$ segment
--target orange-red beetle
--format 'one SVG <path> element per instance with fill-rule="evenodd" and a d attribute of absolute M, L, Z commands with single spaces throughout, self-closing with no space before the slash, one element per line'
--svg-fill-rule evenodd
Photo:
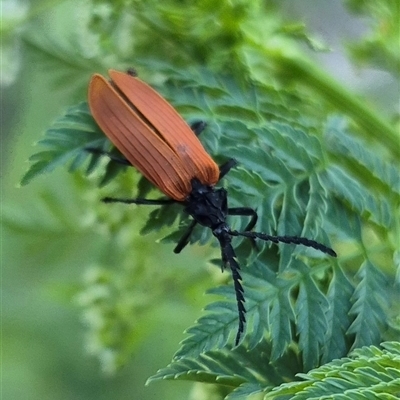
<path fill-rule="evenodd" d="M 234 235 L 274 242 L 301 244 L 324 252 L 332 256 L 336 256 L 335 252 L 330 248 L 310 239 L 292 236 L 274 236 L 251 231 L 257 221 L 257 214 L 253 209 L 245 207 L 229 208 L 226 189 L 215 188 L 215 184 L 237 163 L 233 158 L 220 167 L 210 157 L 193 131 L 197 133 L 204 128 L 204 124 L 196 124 L 190 127 L 170 104 L 153 89 L 135 76 L 133 72 L 127 73 L 110 70 L 111 82 L 96 73 L 90 81 L 88 97 L 89 106 L 94 119 L 110 140 L 127 159 L 121 162 L 134 166 L 169 198 L 156 200 L 142 199 L 123 199 L 107 198 L 102 200 L 109 202 L 122 202 L 128 204 L 143 204 L 158 205 L 178 202 L 183 205 L 186 212 L 193 217 L 193 221 L 174 249 L 177 254 L 187 245 L 194 226 L 198 223 L 211 229 L 220 244 L 223 270 L 227 265 L 232 272 L 239 316 L 239 324 L 235 344 L 239 343 L 245 322 L 244 291 L 241 283 L 240 268 L 231 242 Z M 250 216 L 251 220 L 243 232 L 232 230 L 226 220 L 228 215 Z M 95 149 L 87 149 L 94 152 L 105 153 Z"/>

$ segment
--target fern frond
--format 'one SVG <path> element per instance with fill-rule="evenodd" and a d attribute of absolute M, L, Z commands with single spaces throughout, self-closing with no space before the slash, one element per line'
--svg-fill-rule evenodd
<path fill-rule="evenodd" d="M 326 314 L 330 305 L 326 297 L 320 290 L 307 270 L 307 266 L 303 265 L 302 269 L 305 270 L 299 285 L 299 293 L 296 302 L 297 332 L 299 339 L 298 341 L 301 352 L 302 350 L 304 370 L 308 370 L 319 365 L 321 349 L 324 343 L 327 326 Z"/>
<path fill-rule="evenodd" d="M 229 394 L 225 397 L 225 400 L 243 400 L 260 393 L 264 390 L 263 389 L 262 385 L 255 383 L 249 383 L 245 382 L 238 387 L 236 388 Z"/>
<path fill-rule="evenodd" d="M 347 334 L 355 334 L 355 339 L 352 348 L 357 348 L 377 342 L 381 336 L 382 332 L 386 329 L 387 325 L 386 311 L 390 305 L 391 298 L 386 276 L 370 261 L 368 260 L 363 263 L 355 277 L 359 282 L 355 290 L 353 297 L 353 305 L 350 311 L 350 315 L 355 315 L 355 319 L 349 328 Z"/>
<path fill-rule="evenodd" d="M 265 393 L 264 399 L 285 399 L 305 400 L 313 398 L 354 399 L 364 398 L 395 399 L 400 393 L 400 344 L 396 342 L 387 342 L 382 344 L 383 350 L 374 346 L 361 348 L 351 353 L 349 357 L 336 360 L 324 365 L 305 374 L 298 374 L 299 381 L 293 381 L 288 369 L 285 376 L 282 371 L 289 366 L 291 361 L 293 368 L 296 360 L 293 354 L 287 354 L 274 364 L 269 357 L 270 347 L 264 342 L 251 351 L 245 351 L 240 347 L 234 350 L 227 349 L 205 353 L 194 359 L 190 358 L 177 360 L 158 372 L 148 380 L 147 384 L 162 379 L 185 380 L 194 380 L 199 382 L 218 383 L 237 388 L 226 399 L 234 399 L 243 398 L 261 391 Z M 292 382 L 275 385 L 283 376 L 289 378 Z"/>
<path fill-rule="evenodd" d="M 382 344 L 383 350 L 374 346 L 357 349 L 348 357 L 331 362 L 306 374 L 299 374 L 303 381 L 287 383 L 271 390 L 267 389 L 263 400 L 278 400 L 282 399 L 305 400 L 314 398 L 325 399 L 367 399 L 371 398 L 382 399 L 396 399 L 400 394 L 400 342 L 387 342 Z"/>
<path fill-rule="evenodd" d="M 348 351 L 350 338 L 345 335 L 351 325 L 352 319 L 349 314 L 352 304 L 351 300 L 354 290 L 353 286 L 340 266 L 335 266 L 333 270 L 333 276 L 328 289 L 327 297 L 329 304 L 329 308 L 326 313 L 327 325 L 327 329 L 324 338 L 321 363 L 323 364 L 331 360 L 345 356 Z"/>
<path fill-rule="evenodd" d="M 278 360 L 284 354 L 292 340 L 292 323 L 295 319 L 295 316 L 291 299 L 290 287 L 286 286 L 279 289 L 276 298 L 272 301 L 270 314 L 271 326 L 271 338 L 273 346 L 271 356 L 273 360 Z"/>
<path fill-rule="evenodd" d="M 199 319 L 195 325 L 187 330 L 189 336 L 181 342 L 181 347 L 175 355 L 175 359 L 186 357 L 194 357 L 204 352 L 212 349 L 221 348 L 227 344 L 229 339 L 236 330 L 238 322 L 237 309 L 235 303 L 235 294 L 232 286 L 223 286 L 218 288 L 212 289 L 209 292 L 223 297 L 230 301 L 210 303 L 206 308 L 207 315 Z M 262 339 L 269 326 L 270 320 L 269 310 L 271 302 L 279 295 L 279 291 L 267 280 L 264 273 L 264 277 L 260 277 L 260 263 L 252 270 L 246 269 L 242 269 L 243 282 L 245 287 L 247 316 L 248 321 L 247 330 L 252 332 L 248 336 L 251 348 L 255 347 Z M 278 338 L 281 342 L 282 337 Z M 279 283 L 283 285 L 283 281 Z"/>
<path fill-rule="evenodd" d="M 193 380 L 201 382 L 218 383 L 236 388 L 243 384 L 252 384 L 246 388 L 256 391 L 260 391 L 260 387 L 273 386 L 279 385 L 283 380 L 283 376 L 289 377 L 293 378 L 295 372 L 298 367 L 298 359 L 295 353 L 290 350 L 282 357 L 278 361 L 273 363 L 270 358 L 271 348 L 270 344 L 266 341 L 262 341 L 252 350 L 247 350 L 241 346 L 234 349 L 226 348 L 216 351 L 209 351 L 195 357 L 189 357 L 175 360 L 168 366 L 160 370 L 153 376 L 149 378 L 148 383 L 162 379 L 183 380 Z"/>
<path fill-rule="evenodd" d="M 368 144 L 350 134 L 347 121 L 339 117 L 329 118 L 326 128 L 326 134 L 328 150 L 341 160 L 343 164 L 347 159 L 350 163 L 348 164 L 348 170 L 358 179 L 371 187 L 371 181 L 382 185 L 378 188 L 383 188 L 387 194 L 395 199 L 399 200 L 400 190 L 400 181 L 398 167 L 392 162 L 383 158 L 380 153 L 369 148 Z M 363 168 L 357 168 L 357 165 Z"/>
<path fill-rule="evenodd" d="M 53 171 L 56 167 L 64 165 L 69 165 L 70 172 L 75 171 L 83 166 L 89 160 L 86 170 L 87 174 L 91 173 L 99 164 L 101 157 L 97 154 L 91 154 L 86 149 L 92 147 L 107 150 L 111 147 L 110 143 L 94 122 L 86 103 L 82 103 L 69 109 L 64 116 L 58 118 L 46 132 L 44 138 L 39 141 L 38 145 L 45 149 L 37 153 L 30 157 L 31 165 L 21 180 L 21 185 L 25 185 L 41 174 Z M 113 169 L 121 169 L 121 167 L 110 164 L 109 171 Z M 111 179 L 114 174 L 109 174 L 106 179 Z"/>
<path fill-rule="evenodd" d="M 353 212 L 361 216 L 366 219 L 369 219 L 380 226 L 387 229 L 391 228 L 393 221 L 393 216 L 390 211 L 391 207 L 387 199 L 381 193 L 371 190 L 352 177 L 340 165 L 331 165 L 328 169 L 321 174 L 321 180 L 325 188 L 334 196 L 340 199 L 344 204 L 348 204 Z"/>

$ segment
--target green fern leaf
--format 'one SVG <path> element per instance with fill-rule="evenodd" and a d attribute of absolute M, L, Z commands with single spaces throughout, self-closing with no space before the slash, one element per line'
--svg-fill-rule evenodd
<path fill-rule="evenodd" d="M 280 287 L 275 298 L 272 302 L 270 314 L 271 326 L 271 339 L 273 344 L 272 351 L 272 360 L 278 360 L 284 353 L 287 349 L 287 346 L 292 342 L 292 328 L 291 323 L 296 319 L 291 301 L 290 286 L 286 284 L 284 287 Z"/>
<path fill-rule="evenodd" d="M 30 159 L 32 165 L 21 180 L 21 184 L 25 185 L 40 174 L 52 171 L 57 167 L 62 165 L 69 164 L 69 171 L 74 171 L 81 167 L 89 158 L 93 158 L 88 166 L 87 173 L 92 172 L 99 162 L 100 156 L 95 154 L 91 154 L 85 149 L 91 147 L 103 149 L 108 149 L 111 145 L 104 135 L 99 129 L 92 118 L 88 108 L 87 103 L 82 103 L 67 110 L 66 114 L 55 121 L 52 127 L 47 130 L 45 136 L 38 144 L 47 150 L 41 151 L 33 155 Z"/>
<path fill-rule="evenodd" d="M 323 345 L 322 364 L 334 359 L 342 357 L 346 355 L 348 351 L 348 339 L 346 339 L 346 334 L 351 324 L 352 320 L 349 314 L 352 305 L 351 298 L 354 290 L 353 286 L 349 281 L 340 266 L 336 266 L 333 271 L 333 277 L 329 285 L 327 296 L 329 304 L 329 308 L 326 313 L 327 325 L 327 330 L 324 339 Z"/>
<path fill-rule="evenodd" d="M 305 218 L 303 224 L 301 236 L 306 237 L 320 237 L 322 234 L 322 224 L 328 207 L 327 206 L 327 192 L 321 182 L 317 174 L 314 174 L 309 177 L 309 188 L 307 201 Z"/>
<path fill-rule="evenodd" d="M 385 160 L 379 152 L 370 150 L 368 145 L 360 140 L 352 136 L 348 129 L 348 122 L 342 118 L 336 117 L 329 120 L 326 127 L 327 149 L 342 160 L 346 159 L 350 161 L 349 169 L 356 164 L 363 167 L 362 171 L 352 168 L 352 172 L 357 174 L 357 178 L 362 180 L 370 185 L 372 179 L 376 179 L 384 186 L 387 193 L 400 195 L 400 181 L 398 167 L 392 163 Z M 394 196 L 398 199 L 400 197 Z"/>
<path fill-rule="evenodd" d="M 314 398 L 325 399 L 396 399 L 400 394 L 400 342 L 387 342 L 382 344 L 383 350 L 376 347 L 364 347 L 353 351 L 349 358 L 345 358 L 333 361 L 306 374 L 297 374 L 303 381 L 286 383 L 272 389 L 266 387 L 264 400 L 281 399 L 306 400 Z"/>
<path fill-rule="evenodd" d="M 391 227 L 393 217 L 390 212 L 391 208 L 386 198 L 379 193 L 372 192 L 366 187 L 362 185 L 348 174 L 343 168 L 336 165 L 332 165 L 320 175 L 324 186 L 334 195 L 338 197 L 341 201 L 350 205 L 352 211 L 366 218 L 370 218 L 374 222 L 387 229 Z"/>
<path fill-rule="evenodd" d="M 299 293 L 296 303 L 297 331 L 299 338 L 299 346 L 302 351 L 304 369 L 309 370 L 319 364 L 320 352 L 323 345 L 327 328 L 327 321 L 325 316 L 329 308 L 329 303 L 325 296 L 318 287 L 310 275 L 309 267 L 303 264 L 299 270 L 303 272 L 299 287 Z"/>
<path fill-rule="evenodd" d="M 235 387 L 238 386 L 249 379 L 249 371 L 245 368 L 234 358 L 227 353 L 219 352 L 213 352 L 209 354 L 201 354 L 195 359 L 186 358 L 173 362 L 167 367 L 161 370 L 155 375 L 149 379 L 147 383 L 161 379 L 186 380 L 190 380 L 211 383 L 217 383 Z M 232 371 L 237 371 L 234 377 Z"/>
<path fill-rule="evenodd" d="M 230 394 L 225 397 L 225 400 L 244 400 L 251 396 L 255 395 L 262 392 L 263 391 L 263 387 L 259 384 L 255 383 L 243 383 L 238 387 L 231 392 Z"/>
<path fill-rule="evenodd" d="M 362 398 L 393 398 L 400 393 L 400 344 L 396 342 L 383 343 L 384 350 L 373 347 L 364 347 L 353 352 L 350 357 L 334 361 L 311 371 L 307 374 L 298 374 L 303 381 L 284 383 L 274 387 L 279 380 L 281 369 L 279 365 L 294 361 L 293 354 L 287 354 L 277 363 L 271 363 L 267 355 L 271 351 L 265 341 L 252 351 L 239 348 L 233 350 L 227 349 L 205 353 L 194 359 L 189 358 L 177 360 L 150 378 L 147 384 L 161 379 L 188 380 L 211 383 L 217 383 L 238 388 L 226 397 L 226 399 L 235 399 L 264 391 L 265 395 L 264 399 L 280 399 L 289 398 L 299 400 L 306 400 L 312 398 L 345 398 L 353 399 Z"/>
<path fill-rule="evenodd" d="M 174 356 L 174 360 L 186 357 L 195 357 L 204 352 L 217 348 L 221 348 L 227 344 L 230 338 L 237 329 L 238 320 L 237 309 L 234 290 L 231 286 L 222 286 L 222 287 L 211 289 L 208 293 L 216 294 L 230 300 L 230 302 L 214 302 L 206 307 L 207 315 L 199 319 L 195 325 L 187 330 L 189 336 L 181 342 L 181 347 Z M 255 291 L 258 299 L 260 297 L 256 291 L 250 289 L 246 296 L 248 318 L 252 317 L 255 308 L 264 300 L 260 298 L 258 303 L 252 296 Z M 243 273 L 244 280 L 247 281 L 245 275 L 247 274 Z M 260 340 L 259 332 L 256 340 Z"/>
<path fill-rule="evenodd" d="M 248 350 L 243 347 L 238 347 L 234 349 L 226 348 L 215 351 L 210 351 L 199 355 L 195 357 L 188 357 L 176 359 L 168 366 L 160 370 L 146 382 L 149 383 L 162 379 L 183 380 L 194 380 L 199 382 L 216 383 L 223 384 L 234 388 L 243 387 L 237 394 L 242 391 L 255 392 L 260 391 L 260 388 L 272 387 L 278 385 L 283 382 L 283 376 L 293 379 L 295 372 L 299 366 L 296 354 L 290 350 L 282 357 L 277 362 L 273 363 L 270 358 L 271 348 L 270 344 L 266 341 L 262 341 L 252 350 Z"/>
<path fill-rule="evenodd" d="M 189 337 L 183 340 L 181 347 L 174 356 L 174 359 L 179 359 L 185 357 L 194 357 L 213 348 L 220 348 L 224 346 L 228 343 L 229 338 L 233 333 L 237 326 L 237 311 L 235 303 L 223 303 L 217 302 L 207 306 L 206 309 L 211 314 L 200 318 L 195 326 L 187 330 Z M 234 293 L 229 289 L 229 294 L 234 300 Z"/>
<path fill-rule="evenodd" d="M 382 332 L 386 329 L 387 324 L 386 311 L 388 309 L 390 300 L 388 294 L 388 284 L 386 278 L 382 273 L 371 261 L 368 260 L 363 263 L 356 276 L 360 281 L 354 292 L 354 304 L 349 313 L 355 315 L 355 319 L 349 328 L 347 334 L 355 334 L 355 340 L 352 348 L 356 348 L 372 344 L 377 342 L 381 336 Z"/>
<path fill-rule="evenodd" d="M 249 350 L 253 348 L 263 339 L 266 332 L 270 331 L 272 342 L 271 358 L 276 361 L 283 355 L 292 339 L 291 330 L 291 324 L 295 319 L 291 301 L 290 291 L 296 281 L 276 278 L 270 269 L 265 267 L 261 260 L 254 262 L 251 269 L 242 268 L 243 285 L 246 294 L 247 324 L 247 337 Z M 196 325 L 186 330 L 189 336 L 181 343 L 181 347 L 175 355 L 175 359 L 190 357 L 195 357 L 203 352 L 222 347 L 228 343 L 231 336 L 236 332 L 238 322 L 237 309 L 234 290 L 231 286 L 223 286 L 209 291 L 210 293 L 219 295 L 229 300 L 229 302 L 215 302 L 206 307 L 207 316 L 199 318 Z"/>

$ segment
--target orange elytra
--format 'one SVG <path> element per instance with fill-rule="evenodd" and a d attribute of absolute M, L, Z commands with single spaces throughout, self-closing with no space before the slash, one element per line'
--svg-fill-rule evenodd
<path fill-rule="evenodd" d="M 132 165 L 136 167 L 143 175 L 169 197 L 178 201 L 183 201 L 191 192 L 191 182 L 195 177 L 204 185 L 215 185 L 219 179 L 219 168 L 207 152 L 189 126 L 172 106 L 151 87 L 136 77 L 126 73 L 110 70 L 109 74 L 112 81 L 107 81 L 103 76 L 96 74 L 90 80 L 88 98 L 91 112 L 95 120 L 106 135 Z"/>

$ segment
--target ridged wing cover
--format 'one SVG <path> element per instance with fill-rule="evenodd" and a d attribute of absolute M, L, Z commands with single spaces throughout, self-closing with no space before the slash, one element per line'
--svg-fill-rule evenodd
<path fill-rule="evenodd" d="M 135 167 L 150 181 L 169 197 L 179 201 L 184 201 L 191 191 L 191 180 L 197 177 L 203 184 L 214 185 L 219 179 L 219 169 L 190 128 L 173 107 L 152 88 L 137 78 L 119 71 L 110 71 L 112 82 L 118 90 L 101 75 L 95 74 L 90 81 L 88 97 L 90 110 L 95 120 L 110 140 L 129 161 Z"/>

